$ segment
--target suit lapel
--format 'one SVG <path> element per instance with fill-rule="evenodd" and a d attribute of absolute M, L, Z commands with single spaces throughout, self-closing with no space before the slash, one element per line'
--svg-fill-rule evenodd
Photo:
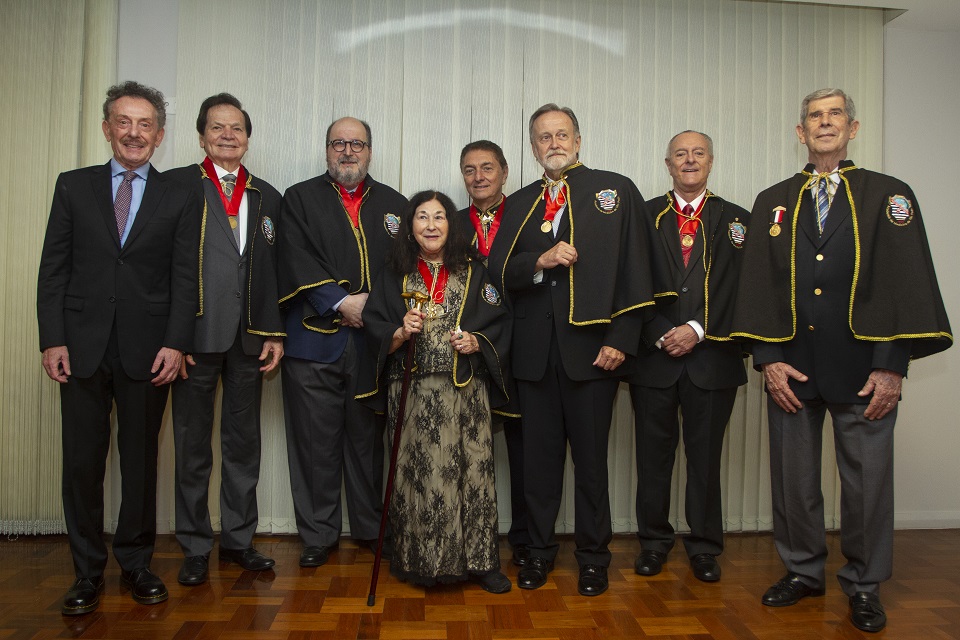
<path fill-rule="evenodd" d="M 260 218 L 261 197 L 262 195 L 255 185 L 251 181 L 245 192 L 248 198 L 246 241 L 243 254 L 249 251 L 258 229 Z"/>
<path fill-rule="evenodd" d="M 810 190 L 803 188 L 806 183 L 804 179 L 799 185 L 801 201 L 798 215 L 799 217 L 797 226 L 799 227 L 812 245 L 817 246 L 820 242 L 820 234 L 817 225 L 817 218 Z M 802 179 L 807 177 L 801 175 Z"/>
<path fill-rule="evenodd" d="M 167 188 L 160 173 L 151 165 L 149 170 L 147 182 L 141 202 L 132 227 L 124 245 L 124 249 L 130 246 L 137 238 L 155 212 Z"/>
<path fill-rule="evenodd" d="M 92 186 L 97 204 L 108 232 L 113 239 L 118 249 L 120 248 L 120 242 L 113 202 L 111 169 L 109 161 L 95 172 L 91 178 Z"/>
<path fill-rule="evenodd" d="M 208 215 L 208 220 L 211 218 L 215 219 L 217 226 L 226 237 L 232 246 L 239 252 L 239 248 L 232 229 L 229 224 L 229 217 L 224 209 L 223 204 L 216 187 L 213 183 L 214 177 L 208 177 L 209 182 L 204 184 L 204 196 L 207 203 Z"/>

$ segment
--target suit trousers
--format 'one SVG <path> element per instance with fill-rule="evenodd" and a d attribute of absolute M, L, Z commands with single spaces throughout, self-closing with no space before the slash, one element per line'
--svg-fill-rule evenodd
<path fill-rule="evenodd" d="M 784 412 L 768 397 L 771 481 L 775 544 L 788 571 L 798 574 L 809 587 L 825 587 L 825 566 L 827 554 L 821 475 L 822 427 L 826 411 L 830 412 L 833 422 L 835 451 L 841 484 L 841 550 L 847 562 L 836 574 L 842 589 L 848 597 L 860 591 L 879 593 L 879 583 L 892 576 L 893 512 L 893 453 L 896 407 L 881 420 L 867 420 L 863 414 L 867 404 L 837 404 L 816 400 L 803 400 L 804 407 L 795 414 Z"/>
<path fill-rule="evenodd" d="M 609 566 L 611 557 L 608 547 L 612 534 L 608 486 L 607 450 L 613 402 L 620 382 L 612 378 L 579 381 L 569 380 L 563 367 L 558 344 L 553 338 L 544 377 L 537 382 L 518 380 L 520 406 L 523 417 L 524 468 L 529 471 L 524 478 L 532 556 L 554 560 L 559 547 L 555 537 L 555 523 L 560 507 L 568 440 L 575 469 L 575 555 L 580 566 L 588 564 Z"/>
<path fill-rule="evenodd" d="M 220 428 L 221 473 L 220 494 L 221 547 L 237 550 L 251 547 L 258 523 L 257 488 L 260 470 L 261 452 L 260 416 L 262 381 L 258 356 L 244 354 L 239 332 L 229 350 L 222 353 L 194 353 L 195 366 L 188 366 L 188 378 L 175 380 L 172 391 L 173 426 L 176 456 L 176 535 L 185 556 L 209 556 L 214 538 L 208 504 L 209 481 L 213 465 L 213 455 L 211 444 L 218 382 L 222 381 L 222 396 Z"/>
<path fill-rule="evenodd" d="M 61 385 L 63 463 L 62 494 L 67 531 L 77 578 L 92 578 L 103 575 L 107 559 L 106 545 L 101 537 L 104 520 L 103 486 L 107 456 L 111 440 L 110 413 L 115 400 L 117 410 L 117 442 L 122 480 L 120 512 L 113 540 L 113 552 L 121 568 L 128 571 L 150 566 L 156 534 L 156 500 L 158 439 L 168 394 L 168 386 L 155 387 L 149 380 L 134 380 L 127 375 L 121 362 L 115 325 L 103 359 L 93 375 L 87 378 L 70 377 L 67 383 Z"/>
<path fill-rule="evenodd" d="M 638 523 L 638 536 L 643 550 L 668 553 L 674 544 L 674 530 L 669 521 L 671 488 L 676 449 L 681 435 L 680 413 L 682 415 L 682 435 L 686 460 L 685 517 L 692 532 L 682 538 L 688 557 L 703 553 L 718 555 L 723 552 L 723 530 L 720 476 L 721 458 L 724 434 L 736 398 L 737 388 L 708 390 L 696 387 L 685 368 L 673 385 L 663 389 L 636 385 L 629 386 L 635 415 L 637 480 L 636 510 Z"/>
<path fill-rule="evenodd" d="M 369 540 L 378 538 L 383 499 L 384 419 L 354 399 L 357 390 L 359 359 L 355 336 L 351 333 L 342 356 L 332 363 L 323 363 L 285 356 L 281 362 L 289 468 L 298 532 L 305 546 L 333 547 L 339 542 L 342 521 L 341 490 L 345 475 L 346 500 L 352 538 L 360 540 Z"/>
<path fill-rule="evenodd" d="M 524 487 L 523 434 L 521 418 L 508 418 L 503 423 L 503 429 L 506 445 L 510 478 L 511 514 L 511 526 L 507 535 L 509 544 L 514 548 L 520 545 L 529 546 L 531 541 L 528 529 L 528 511 L 526 503 Z"/>

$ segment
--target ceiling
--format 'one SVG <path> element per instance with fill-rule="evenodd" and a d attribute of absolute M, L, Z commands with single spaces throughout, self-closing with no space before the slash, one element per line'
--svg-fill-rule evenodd
<path fill-rule="evenodd" d="M 888 9 L 888 18 L 890 25 L 898 28 L 943 31 L 960 31 L 960 1 L 956 0 L 798 0 L 780 0 L 785 2 L 873 7 Z"/>

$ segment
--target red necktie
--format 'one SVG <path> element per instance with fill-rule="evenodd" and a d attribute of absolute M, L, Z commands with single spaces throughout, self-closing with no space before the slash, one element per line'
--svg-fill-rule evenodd
<path fill-rule="evenodd" d="M 677 217 L 680 230 L 680 239 L 682 255 L 685 267 L 688 265 L 694 242 L 695 237 L 699 222 L 694 213 L 693 207 L 688 203 L 683 207 L 682 214 Z"/>

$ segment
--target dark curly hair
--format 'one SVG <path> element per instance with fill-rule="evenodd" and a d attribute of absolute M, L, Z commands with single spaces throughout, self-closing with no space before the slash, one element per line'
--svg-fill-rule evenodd
<path fill-rule="evenodd" d="M 434 190 L 428 190 L 417 193 L 411 197 L 401 214 L 400 229 L 388 255 L 388 265 L 399 274 L 408 274 L 417 270 L 417 262 L 420 255 L 420 247 L 412 233 L 412 223 L 415 212 L 421 205 L 432 200 L 437 200 L 446 212 L 448 227 L 448 233 L 444 251 L 444 264 L 451 273 L 457 272 L 466 267 L 469 261 L 477 258 L 476 250 L 470 242 L 462 220 L 455 205 L 447 195 Z"/>
<path fill-rule="evenodd" d="M 103 121 L 110 121 L 110 110 L 114 102 L 123 97 L 141 98 L 147 100 L 153 107 L 156 113 L 158 130 L 164 128 L 166 117 L 166 103 L 163 94 L 158 90 L 131 80 L 112 86 L 108 89 L 103 107 Z"/>

